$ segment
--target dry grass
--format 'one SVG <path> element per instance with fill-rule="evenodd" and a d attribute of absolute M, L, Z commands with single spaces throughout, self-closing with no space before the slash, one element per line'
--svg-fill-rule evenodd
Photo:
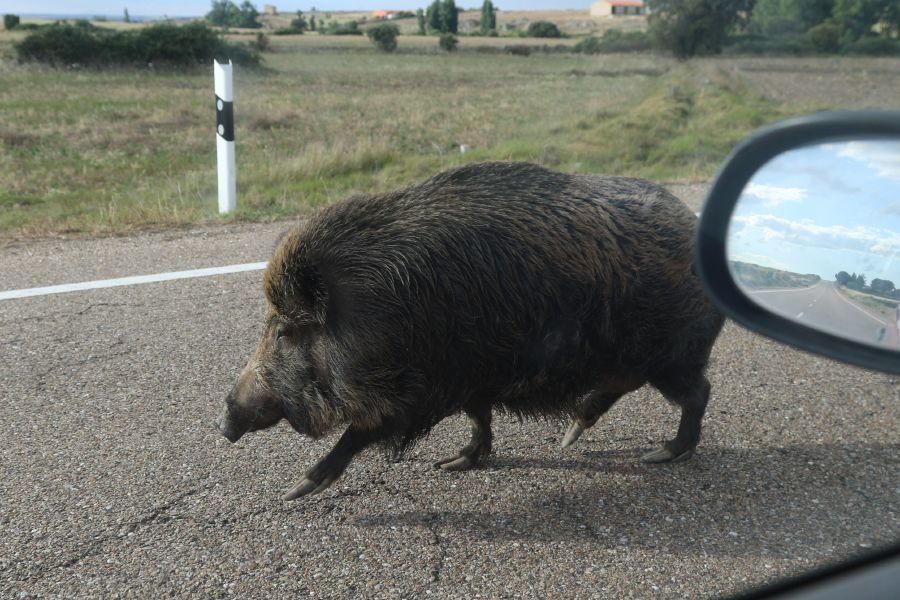
<path fill-rule="evenodd" d="M 843 292 L 848 299 L 859 305 L 871 314 L 873 314 L 885 322 L 894 322 L 897 317 L 896 311 L 898 306 L 898 302 L 893 300 L 850 289 L 842 286 L 838 290 Z"/>

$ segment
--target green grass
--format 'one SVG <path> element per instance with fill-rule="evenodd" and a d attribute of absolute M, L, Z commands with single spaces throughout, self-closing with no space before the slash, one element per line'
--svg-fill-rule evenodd
<path fill-rule="evenodd" d="M 235 107 L 238 174 L 238 212 L 224 219 L 216 215 L 216 167 L 211 72 L 184 72 L 55 70 L 0 61 L 0 235 L 36 235 L 61 232 L 102 233 L 221 220 L 257 220 L 304 213 L 356 190 L 379 191 L 402 185 L 463 162 L 492 159 L 532 160 L 563 170 L 641 176 L 658 180 L 709 178 L 735 142 L 760 125 L 799 109 L 772 104 L 711 62 L 683 65 L 655 56 L 589 56 L 537 53 L 524 57 L 475 52 L 471 47 L 448 57 L 426 48 L 387 55 L 374 50 L 368 42 L 335 48 L 312 36 L 272 39 L 277 52 L 266 55 L 266 71 L 237 70 Z M 10 45 L 0 36 L 0 56 L 10 56 Z M 460 155 L 459 144 L 468 144 L 472 151 Z"/>

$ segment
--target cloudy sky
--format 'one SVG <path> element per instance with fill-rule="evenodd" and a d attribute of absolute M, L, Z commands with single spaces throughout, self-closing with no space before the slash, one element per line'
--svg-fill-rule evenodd
<path fill-rule="evenodd" d="M 900 142 L 859 141 L 815 146 L 796 150 L 777 157 L 758 172 L 744 191 L 736 210 L 728 245 L 729 258 L 800 273 L 814 273 L 829 281 L 839 271 L 865 273 L 868 283 L 874 278 L 888 279 L 900 286 Z"/>
<path fill-rule="evenodd" d="M 121 15 L 126 7 L 131 15 L 162 16 L 199 16 L 208 12 L 211 4 L 210 0 L 159 0 L 153 1 L 113 0 L 2 0 L 0 12 L 20 14 L 38 14 Z M 286 1 L 270 0 L 266 2 L 252 2 L 260 10 L 263 4 L 274 4 L 281 12 L 292 12 L 298 9 L 306 11 L 314 6 L 319 10 L 338 10 L 413 9 L 427 6 L 429 2 L 425 0 L 334 0 Z M 499 0 L 494 4 L 504 10 L 564 8 L 588 9 L 592 0 Z M 464 8 L 480 7 L 482 2 L 478 0 L 457 0 L 457 5 Z M 243 0 L 236 1 L 239 5 Z"/>

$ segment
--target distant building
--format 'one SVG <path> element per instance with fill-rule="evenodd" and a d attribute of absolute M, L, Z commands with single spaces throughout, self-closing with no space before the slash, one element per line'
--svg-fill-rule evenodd
<path fill-rule="evenodd" d="M 278 12 L 276 6 L 267 4 L 263 6 L 263 14 L 271 16 L 277 16 Z"/>
<path fill-rule="evenodd" d="M 647 13 L 646 6 L 642 0 L 602 0 L 592 4 L 590 11 L 591 17 L 641 16 Z"/>
<path fill-rule="evenodd" d="M 393 11 L 385 10 L 377 10 L 372 12 L 372 17 L 375 19 L 379 19 L 390 20 L 395 18 L 397 14 Z"/>

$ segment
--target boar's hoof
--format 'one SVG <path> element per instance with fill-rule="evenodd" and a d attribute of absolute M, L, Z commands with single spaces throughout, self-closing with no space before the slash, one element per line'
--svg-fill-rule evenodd
<path fill-rule="evenodd" d="M 322 491 L 331 485 L 335 478 L 329 476 L 320 482 L 316 482 L 309 478 L 305 478 L 282 498 L 287 501 L 293 500 L 306 495 L 312 495 Z"/>
<path fill-rule="evenodd" d="M 462 454 L 455 456 L 446 458 L 434 464 L 436 467 L 446 471 L 460 471 L 470 469 L 476 465 L 477 461 L 473 456 L 466 454 Z"/>
<path fill-rule="evenodd" d="M 678 454 L 677 454 L 665 446 L 643 455 L 640 460 L 645 463 L 655 463 L 678 462 L 689 459 L 693 454 L 693 449 L 689 449 Z"/>
<path fill-rule="evenodd" d="M 586 429 L 579 423 L 576 420 L 570 427 L 563 440 L 561 445 L 563 449 L 567 448 L 576 442 L 581 436 Z"/>

